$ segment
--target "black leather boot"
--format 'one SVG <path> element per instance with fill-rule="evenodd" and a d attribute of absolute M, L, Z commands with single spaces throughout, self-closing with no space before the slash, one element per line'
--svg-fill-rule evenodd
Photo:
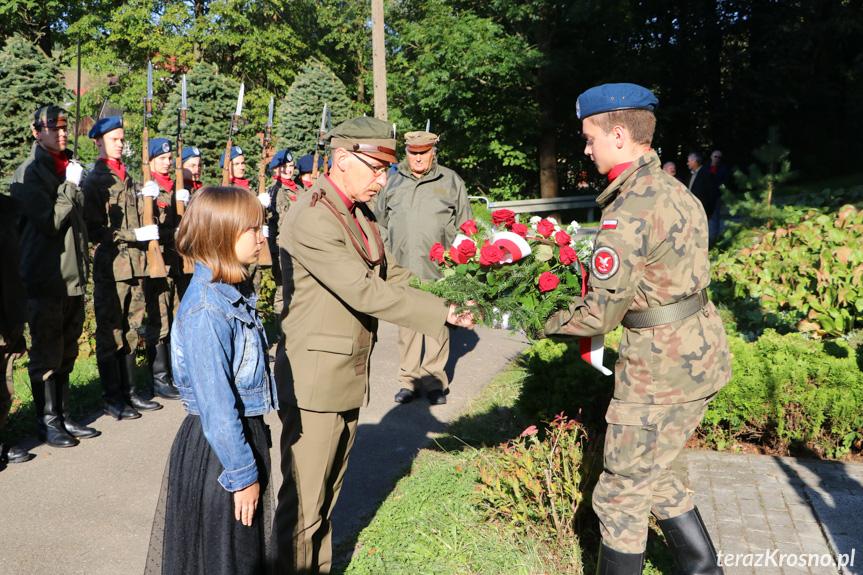
<path fill-rule="evenodd" d="M 173 380 L 168 345 L 163 343 L 155 346 L 148 346 L 147 349 L 148 358 L 152 374 L 152 380 L 153 394 L 165 399 L 172 400 L 179 399 L 180 395 L 178 390 Z"/>
<path fill-rule="evenodd" d="M 135 379 L 135 369 L 136 365 L 134 352 L 132 354 L 120 354 L 120 364 L 121 384 L 126 404 L 140 411 L 152 411 L 160 409 L 163 407 L 160 403 L 144 399 L 137 394 Z"/>
<path fill-rule="evenodd" d="M 597 575 L 641 575 L 643 570 L 644 552 L 631 554 L 619 552 L 603 544 L 601 544 L 597 565 Z"/>
<path fill-rule="evenodd" d="M 141 417 L 140 413 L 134 409 L 126 405 L 122 391 L 120 369 L 120 354 L 116 354 L 107 359 L 97 361 L 97 365 L 103 390 L 103 407 L 106 413 L 118 420 L 127 419 L 136 419 Z"/>
<path fill-rule="evenodd" d="M 718 564 L 716 551 L 708 532 L 697 508 L 676 517 L 657 521 L 673 554 L 678 568 L 675 575 L 723 575 L 724 571 Z"/>
<path fill-rule="evenodd" d="M 69 373 L 65 374 L 57 374 L 54 376 L 55 380 L 56 390 L 63 419 L 63 425 L 66 431 L 72 436 L 78 439 L 98 437 L 102 433 L 94 428 L 88 427 L 73 420 L 71 414 L 69 406 L 69 397 L 70 393 L 69 386 Z"/>
<path fill-rule="evenodd" d="M 64 427 L 56 390 L 56 382 L 53 375 L 48 380 L 32 382 L 32 390 L 37 414 L 38 436 L 41 441 L 53 447 L 64 448 L 77 446 L 79 442 L 66 431 Z"/>

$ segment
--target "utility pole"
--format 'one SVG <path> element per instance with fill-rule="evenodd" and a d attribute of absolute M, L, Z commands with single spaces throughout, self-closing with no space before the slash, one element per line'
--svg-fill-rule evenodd
<path fill-rule="evenodd" d="M 384 13 L 383 0 L 371 0 L 372 10 L 373 79 L 374 101 L 374 117 L 383 120 L 387 121 L 386 65 L 384 34 Z"/>

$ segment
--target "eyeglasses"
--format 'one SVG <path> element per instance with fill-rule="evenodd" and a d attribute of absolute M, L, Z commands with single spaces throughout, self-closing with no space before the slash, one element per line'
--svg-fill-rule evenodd
<path fill-rule="evenodd" d="M 359 154 L 352 152 L 348 152 L 350 153 L 364 164 L 373 171 L 375 178 L 385 173 L 389 168 L 389 164 L 385 164 L 380 166 L 375 166 L 371 164 L 367 161 L 362 158 Z"/>

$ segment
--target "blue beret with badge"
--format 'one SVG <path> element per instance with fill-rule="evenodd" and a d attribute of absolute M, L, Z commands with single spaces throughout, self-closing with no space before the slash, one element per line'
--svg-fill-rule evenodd
<path fill-rule="evenodd" d="M 314 156 L 310 154 L 299 157 L 296 165 L 298 172 L 302 174 L 305 173 L 309 173 L 313 172 L 314 164 Z M 318 168 L 320 169 L 323 165 L 323 159 L 319 155 L 318 162 Z"/>
<path fill-rule="evenodd" d="M 93 126 L 88 133 L 89 137 L 94 139 L 103 136 L 103 135 L 116 129 L 123 128 L 123 120 L 122 116 L 111 116 L 109 117 L 105 117 L 97 121 Z"/>
<path fill-rule="evenodd" d="M 240 156 L 243 156 L 244 154 L 242 150 L 239 146 L 234 146 L 231 148 L 230 161 Z M 220 168 L 224 168 L 224 164 L 225 152 L 222 152 L 220 159 Z"/>
<path fill-rule="evenodd" d="M 577 100 L 576 111 L 578 119 L 583 119 L 593 115 L 620 110 L 635 109 L 643 109 L 654 112 L 658 104 L 658 100 L 651 91 L 639 85 L 628 83 L 620 83 L 616 84 L 606 84 L 589 89 L 580 95 Z"/>
<path fill-rule="evenodd" d="M 192 146 L 194 147 L 187 147 L 183 148 L 183 151 L 181 156 L 181 160 L 184 164 L 188 160 L 192 158 L 201 157 L 201 153 L 199 148 Z"/>
<path fill-rule="evenodd" d="M 155 138 L 149 141 L 149 156 L 151 160 L 157 157 L 171 152 L 172 148 L 171 143 L 168 139 L 162 138 Z"/>
<path fill-rule="evenodd" d="M 293 161 L 293 157 L 290 151 L 286 150 L 282 150 L 275 153 L 269 165 L 270 168 L 274 168 L 291 162 Z"/>

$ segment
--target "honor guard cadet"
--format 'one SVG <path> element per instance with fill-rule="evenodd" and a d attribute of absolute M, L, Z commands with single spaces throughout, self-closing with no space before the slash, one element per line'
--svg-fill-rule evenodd
<path fill-rule="evenodd" d="M 309 190 L 314 183 L 311 177 L 314 169 L 314 155 L 308 154 L 300 157 L 297 161 L 296 166 L 298 173 L 298 185 L 304 190 Z M 318 163 L 319 170 L 323 165 L 323 158 L 319 158 Z"/>
<path fill-rule="evenodd" d="M 159 231 L 159 242 L 168 276 L 161 278 L 144 277 L 143 284 L 146 306 L 146 317 L 145 340 L 148 360 L 152 377 L 152 392 L 164 399 L 179 399 L 179 392 L 173 380 L 170 357 L 170 331 L 176 310 L 179 306 L 180 300 L 177 284 L 182 272 L 182 262 L 175 248 L 175 234 L 179 224 L 173 195 L 174 183 L 170 175 L 174 165 L 172 159 L 172 142 L 164 138 L 153 138 L 149 143 L 150 170 L 153 180 L 159 185 L 159 194 L 154 201 L 154 215 Z M 184 201 L 189 200 L 184 194 Z"/>
<path fill-rule="evenodd" d="M 310 191 L 300 196 L 280 225 L 279 243 L 284 286 L 292 286 L 281 321 L 283 333 L 277 352 L 275 373 L 282 424 L 281 456 L 283 479 L 276 516 L 280 573 L 329 573 L 332 562 L 330 514 L 337 501 L 356 431 L 360 407 L 368 404 L 369 384 L 368 368 L 379 319 L 403 325 L 440 340 L 448 323 L 470 327 L 475 323 L 472 313 L 458 314 L 441 299 L 408 286 L 413 274 L 400 266 L 385 248 L 372 213 L 365 204 L 384 187 L 391 162 L 395 162 L 395 141 L 390 123 L 366 116 L 345 121 L 323 137 L 332 150 L 332 167 L 328 176 L 322 174 Z"/>
<path fill-rule="evenodd" d="M 201 180 L 203 166 L 201 152 L 199 148 L 192 146 L 184 147 L 181 158 L 183 170 L 183 177 L 184 181 L 183 186 L 191 195 L 204 185 Z"/>
<path fill-rule="evenodd" d="M 276 317 L 280 317 L 283 309 L 283 298 L 282 281 L 278 250 L 278 240 L 279 222 L 287 213 L 291 206 L 298 198 L 298 186 L 293 179 L 295 166 L 293 156 L 289 150 L 280 150 L 274 155 L 269 165 L 272 171 L 273 181 L 267 191 L 272 200 L 268 213 L 268 224 L 269 232 L 268 239 L 273 263 L 272 268 L 276 289 L 274 293 L 273 310 Z M 282 335 L 280 323 L 277 327 L 278 336 Z"/>
<path fill-rule="evenodd" d="M 402 265 L 424 280 L 432 280 L 443 277 L 435 262 L 427 256 L 435 241 L 450 246 L 463 223 L 474 217 L 463 180 L 452 170 L 439 165 L 436 159 L 438 136 L 430 132 L 418 131 L 405 133 L 406 155 L 379 195 L 375 208 L 375 215 L 381 227 L 386 229 L 385 240 L 388 248 Z M 409 403 L 422 389 L 425 381 L 427 399 L 431 405 L 445 404 L 449 381 L 445 369 L 449 357 L 450 335 L 448 330 L 437 340 L 405 327 L 400 327 L 398 345 L 400 364 L 398 377 L 401 388 L 395 396 L 396 403 Z"/>
<path fill-rule="evenodd" d="M 159 239 L 158 225 L 142 226 L 143 202 L 138 193 L 155 198 L 160 194 L 158 184 L 150 182 L 141 188 L 137 185 L 121 160 L 125 139 L 122 116 L 112 116 L 98 120 L 89 132 L 100 152 L 93 169 L 83 183 L 85 218 L 91 243 L 96 246 L 93 265 L 94 283 L 94 304 L 96 319 L 96 349 L 97 365 L 103 389 L 104 410 L 117 420 L 141 418 L 140 412 L 160 409 L 162 404 L 142 398 L 137 394 L 135 382 L 135 352 L 138 345 L 138 331 L 144 318 L 145 302 L 142 280 L 149 275 L 146 260 L 147 241 Z"/>
<path fill-rule="evenodd" d="M 33 115 L 31 130 L 35 140 L 29 156 L 16 170 L 11 180 L 10 193 L 19 203 L 20 274 L 25 286 L 31 343 L 28 368 L 37 417 L 39 439 L 53 447 L 71 447 L 79 444 L 78 439 L 98 436 L 100 432 L 75 422 L 71 416 L 69 402 L 69 378 L 78 354 L 78 339 L 82 332 L 85 312 L 84 294 L 88 279 L 89 254 L 84 216 L 84 200 L 80 186 L 83 169 L 79 163 L 70 160 L 71 154 L 67 149 L 67 115 L 63 109 L 53 105 L 40 108 Z"/>
<path fill-rule="evenodd" d="M 246 163 L 243 151 L 239 146 L 232 146 L 230 155 L 231 169 L 231 176 L 230 181 L 231 185 L 235 185 L 246 189 L 250 189 L 250 184 L 248 179 L 244 178 L 246 169 Z M 223 169 L 225 165 L 225 152 L 222 152 L 220 159 L 220 169 Z"/>
<path fill-rule="evenodd" d="M 651 149 L 657 100 L 649 90 L 633 84 L 608 84 L 585 91 L 576 102 L 586 141 L 585 152 L 611 183 L 596 199 L 603 211 L 601 228 L 596 237 L 587 294 L 547 320 L 545 333 L 584 337 L 608 333 L 622 323 L 624 328 L 617 362 L 613 398 L 606 414 L 607 426 L 604 451 L 604 470 L 593 492 L 593 507 L 599 518 L 602 541 L 596 573 L 604 575 L 630 575 L 641 574 L 650 512 L 656 516 L 682 575 L 716 575 L 722 573 L 712 542 L 699 513 L 672 465 L 703 417 L 710 401 L 730 379 L 730 355 L 723 325 L 705 290 L 710 282 L 707 219 L 701 204 L 681 183 L 661 169 L 659 156 Z"/>

